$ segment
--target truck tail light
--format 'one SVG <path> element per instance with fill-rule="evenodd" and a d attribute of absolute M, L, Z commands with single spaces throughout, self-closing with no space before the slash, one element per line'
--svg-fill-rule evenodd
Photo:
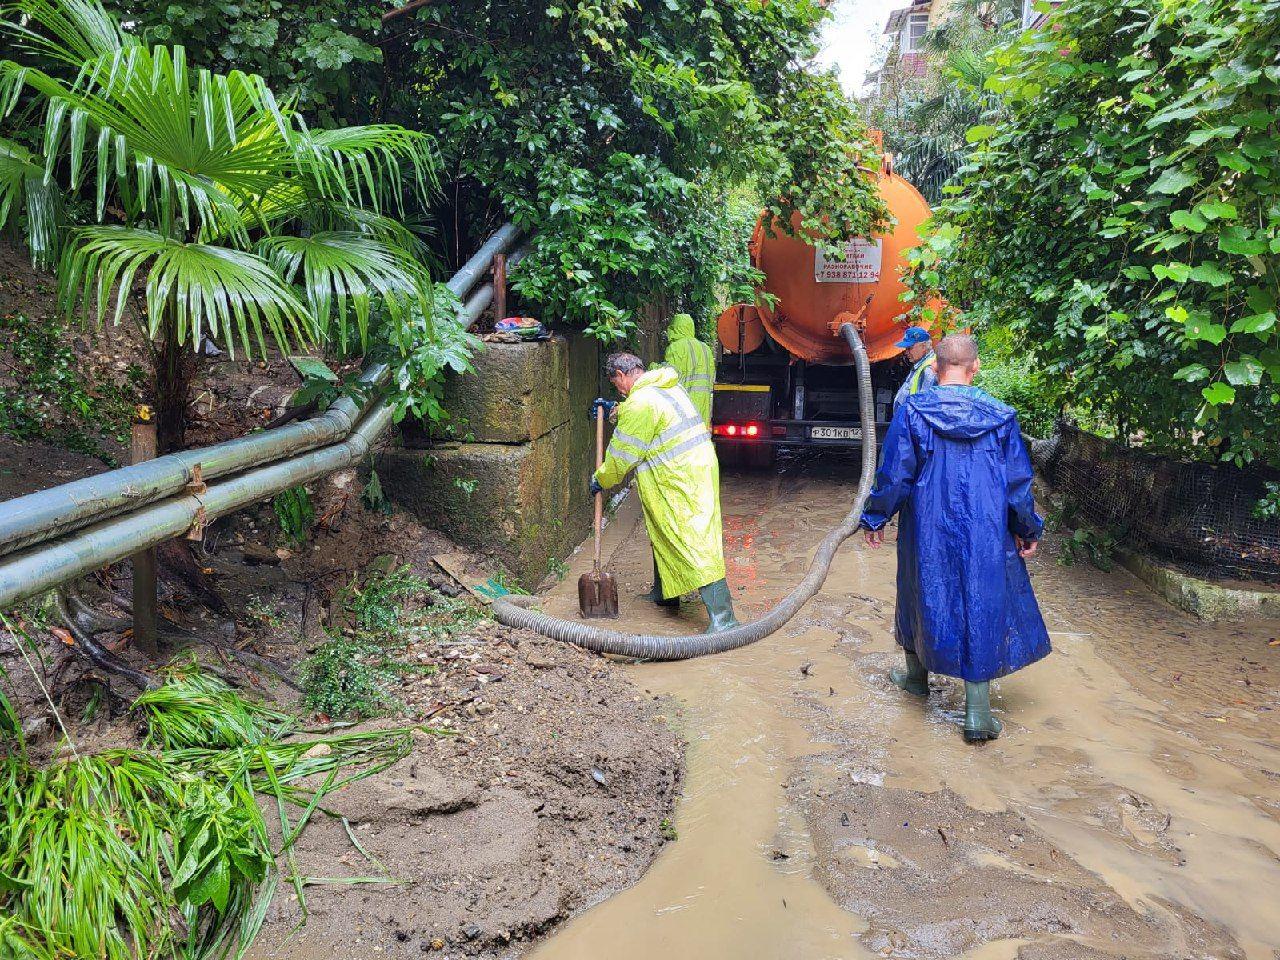
<path fill-rule="evenodd" d="M 736 424 L 732 423 L 712 425 L 712 435 L 732 438 L 753 439 L 759 438 L 766 429 L 757 423 Z"/>

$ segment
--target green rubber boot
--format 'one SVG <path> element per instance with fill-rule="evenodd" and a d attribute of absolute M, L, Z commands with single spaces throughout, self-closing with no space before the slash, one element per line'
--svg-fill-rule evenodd
<path fill-rule="evenodd" d="M 710 620 L 706 634 L 718 634 L 739 625 L 733 610 L 731 596 L 726 580 L 723 578 L 699 589 L 699 594 L 707 609 Z"/>
<path fill-rule="evenodd" d="M 655 557 L 653 561 L 653 586 L 650 591 L 640 595 L 639 599 L 650 602 L 665 608 L 674 608 L 680 606 L 680 597 L 675 597 L 668 599 L 663 596 L 661 581 Z"/>
<path fill-rule="evenodd" d="M 966 742 L 980 742 L 997 738 L 1002 730 L 1002 723 L 992 715 L 990 704 L 990 682 L 971 682 L 965 681 L 966 705 L 963 735 Z"/>
<path fill-rule="evenodd" d="M 905 668 L 895 667 L 890 669 L 890 678 L 895 685 L 904 691 L 916 696 L 927 697 L 929 693 L 928 678 L 928 672 L 919 658 L 915 653 L 904 649 L 906 664 Z"/>

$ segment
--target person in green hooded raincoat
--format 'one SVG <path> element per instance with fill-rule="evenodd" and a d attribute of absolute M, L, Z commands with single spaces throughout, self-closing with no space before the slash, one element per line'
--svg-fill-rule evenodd
<path fill-rule="evenodd" d="M 646 372 L 642 360 L 629 353 L 616 353 L 606 359 L 606 375 L 625 400 L 616 405 L 616 424 L 602 464 L 591 479 L 591 495 L 620 484 L 629 473 L 635 473 L 643 514 L 654 554 L 656 575 L 655 594 L 669 603 L 696 589 L 709 611 L 709 633 L 717 633 L 737 625 L 725 576 L 719 485 L 719 468 L 711 437 L 698 409 L 681 385 L 676 371 L 664 365 Z M 599 398 L 592 405 L 592 418 L 599 408 L 615 406 Z"/>
<path fill-rule="evenodd" d="M 710 429 L 715 372 L 715 358 L 712 348 L 697 338 L 693 319 L 688 313 L 679 313 L 673 317 L 667 333 L 668 343 L 663 362 L 677 371 L 681 387 L 686 391 L 702 418 L 705 425 Z"/>

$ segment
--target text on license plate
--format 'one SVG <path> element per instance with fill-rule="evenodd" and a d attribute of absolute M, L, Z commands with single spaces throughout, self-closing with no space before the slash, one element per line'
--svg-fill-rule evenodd
<path fill-rule="evenodd" d="M 857 440 L 862 438 L 862 431 L 860 427 L 812 426 L 810 430 L 810 438 L 814 440 Z"/>

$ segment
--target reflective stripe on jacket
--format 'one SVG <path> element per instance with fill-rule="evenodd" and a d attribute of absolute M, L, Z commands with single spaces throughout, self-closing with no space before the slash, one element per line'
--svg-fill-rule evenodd
<path fill-rule="evenodd" d="M 894 403 L 895 411 L 908 397 L 916 394 L 937 384 L 936 363 L 936 356 L 931 350 L 911 370 L 895 396 Z"/>
<path fill-rule="evenodd" d="M 693 321 L 689 314 L 677 314 L 672 320 L 668 330 L 668 345 L 664 358 L 664 363 L 677 371 L 680 384 L 688 394 L 701 416 L 705 425 L 710 428 L 712 403 L 715 375 L 715 357 L 711 347 L 697 339 Z"/>
<path fill-rule="evenodd" d="M 680 387 L 677 373 L 667 366 L 648 371 L 637 381 L 629 396 L 618 405 L 616 425 L 602 464 L 594 476 L 604 488 L 616 486 L 634 469 L 643 512 L 665 597 L 677 597 L 725 577 L 723 550 L 718 463 L 708 429 L 689 395 Z"/>

